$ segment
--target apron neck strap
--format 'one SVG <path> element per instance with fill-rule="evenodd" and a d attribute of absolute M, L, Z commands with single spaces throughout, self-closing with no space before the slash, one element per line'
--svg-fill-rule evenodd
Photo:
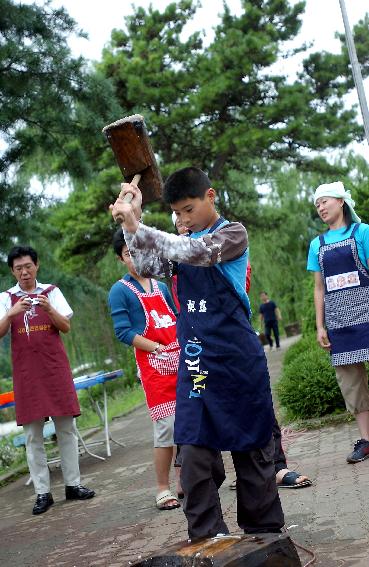
<path fill-rule="evenodd" d="M 221 224 L 225 222 L 225 220 L 224 218 L 220 216 L 219 218 L 210 229 L 209 232 L 210 233 L 214 232 Z"/>
<path fill-rule="evenodd" d="M 359 227 L 359 223 L 355 223 L 355 224 L 352 230 L 350 237 L 353 238 L 355 233 Z"/>

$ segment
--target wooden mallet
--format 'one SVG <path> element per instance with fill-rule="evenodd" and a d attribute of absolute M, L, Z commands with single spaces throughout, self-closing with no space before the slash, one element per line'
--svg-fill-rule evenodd
<path fill-rule="evenodd" d="M 142 194 L 143 204 L 159 199 L 162 194 L 163 183 L 150 142 L 143 116 L 136 114 L 119 120 L 104 127 L 103 132 L 111 146 L 117 162 L 126 182 L 131 183 L 138 184 Z M 129 192 L 124 198 L 124 202 L 130 202 L 134 196 Z"/>

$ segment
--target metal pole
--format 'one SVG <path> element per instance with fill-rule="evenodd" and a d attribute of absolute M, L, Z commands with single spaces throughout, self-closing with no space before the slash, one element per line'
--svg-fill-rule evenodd
<path fill-rule="evenodd" d="M 352 69 L 352 72 L 359 100 L 363 121 L 365 134 L 369 145 L 369 112 L 365 93 L 363 83 L 360 64 L 358 62 L 356 50 L 352 34 L 349 23 L 345 4 L 344 0 L 339 0 L 345 29 L 346 41 L 350 60 Z"/>

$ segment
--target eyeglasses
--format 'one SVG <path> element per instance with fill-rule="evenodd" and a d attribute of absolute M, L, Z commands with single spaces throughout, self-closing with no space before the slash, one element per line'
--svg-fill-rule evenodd
<path fill-rule="evenodd" d="M 29 263 L 22 265 L 17 265 L 17 266 L 13 268 L 13 271 L 17 273 L 21 273 L 24 270 L 28 270 L 26 271 L 32 270 L 30 269 L 37 267 L 33 264 Z"/>

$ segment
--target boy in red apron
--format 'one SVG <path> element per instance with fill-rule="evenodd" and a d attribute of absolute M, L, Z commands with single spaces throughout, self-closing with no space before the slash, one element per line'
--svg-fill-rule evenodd
<path fill-rule="evenodd" d="M 111 287 L 109 301 L 116 336 L 121 342 L 135 347 L 135 356 L 151 419 L 153 420 L 154 434 L 154 457 L 157 481 L 156 507 L 161 510 L 169 510 L 180 507 L 178 501 L 169 490 L 169 475 L 173 458 L 173 438 L 177 374 L 179 358 L 179 347 L 176 336 L 176 311 L 168 289 L 165 284 L 140 276 L 136 273 L 127 247 L 124 240 L 122 229 L 118 229 L 114 237 L 113 246 L 118 258 L 128 268 L 128 273 Z M 176 487 L 179 491 L 179 482 Z"/>
<path fill-rule="evenodd" d="M 0 339 L 11 330 L 11 340 L 14 394 L 17 424 L 22 425 L 25 433 L 27 461 L 37 497 L 32 514 L 42 514 L 54 503 L 50 490 L 50 480 L 43 438 L 43 428 L 45 420 L 52 416 L 55 427 L 60 452 L 61 464 L 65 485 L 66 499 L 88 499 L 93 497 L 95 492 L 81 485 L 78 458 L 78 440 L 75 432 L 74 417 L 80 415 L 80 409 L 67 356 L 59 332 L 67 333 L 70 328 L 70 318 L 73 312 L 59 289 L 55 286 L 38 282 L 36 277 L 39 266 L 37 253 L 32 247 L 16 246 L 8 254 L 8 265 L 18 283 L 10 289 L 0 294 Z"/>

